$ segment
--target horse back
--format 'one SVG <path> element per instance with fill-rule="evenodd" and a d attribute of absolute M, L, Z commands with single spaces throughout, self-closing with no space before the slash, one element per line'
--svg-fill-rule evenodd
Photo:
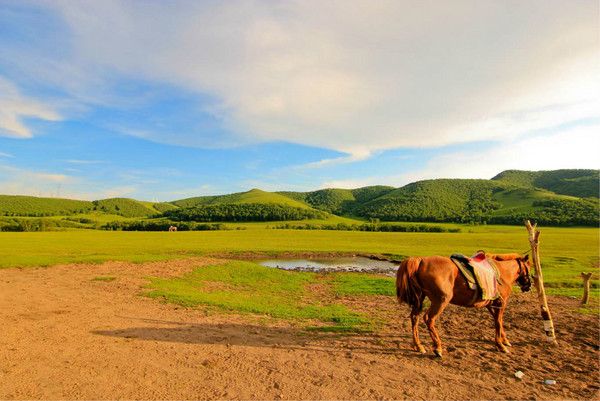
<path fill-rule="evenodd" d="M 476 302 L 477 291 L 470 288 L 468 283 L 465 278 L 461 275 L 456 265 L 449 257 L 437 256 L 422 258 L 422 263 L 418 277 L 423 286 L 424 291 L 430 299 L 445 300 L 453 304 L 461 306 L 484 306 Z"/>

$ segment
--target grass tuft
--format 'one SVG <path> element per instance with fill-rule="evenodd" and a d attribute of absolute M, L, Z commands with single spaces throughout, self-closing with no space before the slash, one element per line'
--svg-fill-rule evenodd
<path fill-rule="evenodd" d="M 92 279 L 92 281 L 110 282 L 115 281 L 116 279 L 116 277 L 112 276 L 97 276 Z"/>

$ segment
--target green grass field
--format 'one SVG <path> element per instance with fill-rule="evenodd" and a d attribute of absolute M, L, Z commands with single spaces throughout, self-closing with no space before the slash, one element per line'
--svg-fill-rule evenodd
<path fill-rule="evenodd" d="M 234 225 L 243 230 L 188 232 L 138 232 L 85 230 L 53 232 L 0 233 L 0 267 L 27 267 L 79 262 L 93 263 L 111 260 L 138 262 L 173 259 L 204 255 L 227 257 L 260 254 L 272 256 L 282 253 L 362 253 L 385 254 L 397 257 L 408 255 L 448 255 L 455 252 L 470 254 L 479 249 L 500 253 L 526 251 L 528 247 L 526 230 L 522 227 L 508 226 L 488 226 L 446 225 L 461 228 L 460 233 L 391 233 L 385 232 L 278 230 L 268 229 L 270 223 L 246 223 Z M 307 329 L 332 332 L 372 331 L 379 323 L 378 318 L 356 310 L 344 301 L 347 297 L 378 296 L 393 297 L 395 292 L 394 278 L 365 274 L 347 273 L 321 274 L 286 271 L 264 267 L 254 262 L 232 260 L 225 263 L 198 268 L 179 278 L 149 278 L 146 296 L 189 307 L 200 306 L 225 312 L 253 314 L 291 321 Z M 578 297 L 582 295 L 580 271 L 598 271 L 598 247 L 600 230 L 589 228 L 541 228 L 541 251 L 547 294 Z M 591 293 L 591 305 L 580 308 L 579 313 L 598 313 L 600 286 L 596 275 Z M 100 285 L 119 279 L 111 275 L 92 278 Z"/>
<path fill-rule="evenodd" d="M 93 263 L 111 260 L 138 262 L 172 259 L 200 255 L 225 255 L 251 253 L 270 255 L 287 252 L 307 253 L 314 252 L 367 253 L 398 255 L 449 255 L 455 252 L 470 254 L 482 248 L 490 252 L 520 252 L 528 249 L 527 235 L 524 227 L 510 226 L 461 226 L 463 231 L 459 233 L 402 233 L 335 231 L 275 230 L 266 229 L 267 223 L 243 224 L 244 230 L 189 232 L 114 232 L 90 230 L 55 232 L 0 233 L 0 267 L 46 266 L 63 263 L 86 262 Z M 580 272 L 597 270 L 599 255 L 598 247 L 600 230 L 592 228 L 541 228 L 541 255 L 547 285 L 550 293 L 578 293 L 581 281 L 578 276 Z M 598 280 L 594 280 L 593 286 L 598 288 Z"/>

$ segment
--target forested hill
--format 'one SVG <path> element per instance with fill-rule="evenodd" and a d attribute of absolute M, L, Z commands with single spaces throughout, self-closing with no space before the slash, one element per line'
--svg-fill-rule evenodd
<path fill-rule="evenodd" d="M 77 216 L 82 219 L 92 215 L 121 216 L 125 218 L 154 219 L 161 218 L 173 221 L 195 221 L 199 222 L 224 221 L 276 221 L 314 219 L 322 219 L 335 215 L 373 221 L 399 221 L 521 224 L 524 219 L 533 219 L 545 225 L 576 225 L 599 226 L 599 170 L 522 171 L 507 170 L 490 179 L 440 179 L 419 181 L 399 188 L 387 186 L 372 186 L 355 189 L 324 189 L 308 192 L 268 192 L 257 189 L 227 195 L 194 197 L 170 202 L 146 202 L 123 198 L 118 198 L 90 201 L 22 196 L 0 195 L 0 216 Z"/>
<path fill-rule="evenodd" d="M 492 180 L 500 181 L 524 187 L 545 189 L 554 193 L 579 197 L 598 197 L 600 189 L 600 170 L 565 170 L 543 171 L 530 171 L 508 170 L 496 175 Z"/>

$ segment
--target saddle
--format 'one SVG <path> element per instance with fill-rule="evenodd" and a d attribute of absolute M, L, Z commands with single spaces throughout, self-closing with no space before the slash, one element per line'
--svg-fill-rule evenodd
<path fill-rule="evenodd" d="M 470 288 L 474 290 L 479 289 L 481 293 L 481 300 L 496 300 L 500 295 L 498 290 L 498 286 L 500 277 L 498 269 L 493 260 L 487 258 L 484 251 L 479 251 L 470 258 L 460 254 L 454 254 L 450 257 L 466 280 Z"/>

